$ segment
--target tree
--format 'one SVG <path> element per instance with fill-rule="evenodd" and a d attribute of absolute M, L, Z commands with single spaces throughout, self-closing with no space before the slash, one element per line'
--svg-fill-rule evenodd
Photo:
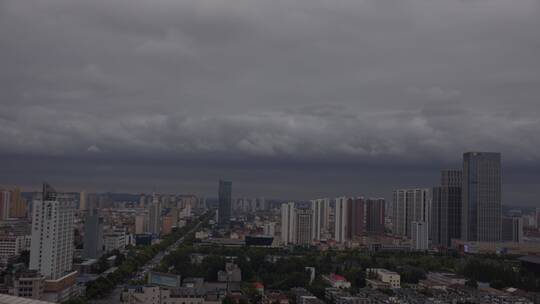
<path fill-rule="evenodd" d="M 221 303 L 224 304 L 236 304 L 235 299 L 228 295 L 225 297 L 224 297 Z"/>
<path fill-rule="evenodd" d="M 470 279 L 465 282 L 465 286 L 473 289 L 477 289 L 478 288 L 478 284 L 476 280 L 472 279 Z"/>
<path fill-rule="evenodd" d="M 78 297 L 77 298 L 73 298 L 69 300 L 62 302 L 62 304 L 86 304 L 87 302 L 84 298 Z"/>
<path fill-rule="evenodd" d="M 490 287 L 497 289 L 504 289 L 502 288 L 506 287 L 504 282 L 500 280 L 492 280 L 494 281 L 490 282 Z"/>
<path fill-rule="evenodd" d="M 28 250 L 24 250 L 23 252 L 22 250 L 16 261 L 18 263 L 24 263 L 28 268 L 29 264 L 30 256 L 30 252 Z"/>
<path fill-rule="evenodd" d="M 417 284 L 420 280 L 425 279 L 426 276 L 424 271 L 421 268 L 409 266 L 405 266 L 400 270 L 401 280 L 403 282 L 413 284 Z"/>

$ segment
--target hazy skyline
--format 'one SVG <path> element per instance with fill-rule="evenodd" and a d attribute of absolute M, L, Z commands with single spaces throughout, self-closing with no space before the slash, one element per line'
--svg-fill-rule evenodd
<path fill-rule="evenodd" d="M 0 184 L 37 188 L 44 179 L 62 190 L 191 192 L 216 197 L 219 178 L 233 181 L 233 195 L 301 199 L 344 194 L 388 196 L 394 188 L 435 186 L 441 169 L 460 169 L 463 151 L 493 151 L 503 153 L 503 204 L 539 204 L 540 181 L 540 2 L 536 0 L 425 0 L 275 1 L 161 0 L 29 1 L 0 0 Z"/>

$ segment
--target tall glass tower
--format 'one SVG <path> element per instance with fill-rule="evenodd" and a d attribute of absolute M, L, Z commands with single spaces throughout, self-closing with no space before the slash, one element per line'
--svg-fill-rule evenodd
<path fill-rule="evenodd" d="M 228 226 L 230 223 L 231 212 L 232 190 L 232 182 L 220 180 L 219 183 L 218 195 L 219 199 L 218 216 L 218 224 L 221 226 Z"/>
<path fill-rule="evenodd" d="M 500 241 L 501 237 L 501 153 L 477 152 L 468 152 L 463 154 L 463 177 L 462 200 L 462 239 L 466 241 L 472 241 L 495 242 Z"/>

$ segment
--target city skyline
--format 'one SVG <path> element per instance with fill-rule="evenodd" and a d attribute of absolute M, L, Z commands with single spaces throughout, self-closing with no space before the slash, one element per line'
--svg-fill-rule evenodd
<path fill-rule="evenodd" d="M 276 196 L 269 195 L 268 187 L 259 185 L 255 188 L 251 188 L 252 182 L 241 178 L 237 184 L 236 190 L 233 194 L 233 199 L 248 197 L 266 197 L 270 199 L 308 201 L 316 197 L 335 197 L 343 195 L 358 196 L 392 198 L 394 190 L 400 188 L 430 188 L 438 185 L 440 177 L 440 170 L 447 168 L 453 168 L 450 170 L 461 170 L 462 164 L 456 164 L 452 163 L 446 167 L 438 167 L 434 170 L 429 167 L 409 168 L 408 174 L 389 176 L 380 176 L 376 174 L 377 170 L 371 164 L 369 174 L 374 178 L 361 177 L 355 177 L 359 180 L 375 180 L 383 177 L 385 181 L 372 185 L 361 183 L 357 186 L 354 180 L 342 186 L 340 190 L 333 189 L 336 183 L 325 183 L 325 187 L 320 187 L 319 180 L 313 180 L 313 189 L 307 188 L 300 188 L 305 191 L 299 194 L 296 187 L 288 188 L 288 192 L 281 191 Z M 534 192 L 523 192 L 522 183 L 504 183 L 509 179 L 520 178 L 518 173 L 505 168 L 505 158 L 503 154 L 501 166 L 505 176 L 502 179 L 502 206 L 516 206 L 533 207 L 538 203 Z M 162 193 L 178 193 L 195 194 L 210 198 L 217 199 L 215 184 L 218 179 L 207 181 L 214 185 L 199 184 L 195 187 L 172 185 L 170 180 L 160 187 L 168 190 L 157 192 Z M 129 187 L 125 188 L 113 189 L 109 186 L 107 190 L 99 189 L 88 191 L 92 187 L 71 186 L 73 182 L 62 183 L 65 192 L 122 193 L 136 194 L 143 193 L 156 193 L 156 187 L 142 186 L 136 189 Z M 36 187 L 39 183 L 28 186 L 18 184 L 6 185 L 0 184 L 0 188 L 22 188 L 22 191 L 31 192 L 40 191 Z M 384 170 L 391 170 L 391 163 L 381 167 Z M 335 172 L 324 172 L 320 173 L 332 176 Z M 522 168 L 525 172 L 534 170 L 534 168 Z M 344 164 L 340 164 L 336 169 L 342 169 Z M 49 180 L 57 180 L 52 176 Z M 421 177 L 418 172 L 422 172 Z"/>
<path fill-rule="evenodd" d="M 105 191 L 189 191 L 207 196 L 215 192 L 215 181 L 221 178 L 235 181 L 237 192 L 247 196 L 283 197 L 301 199 L 351 193 L 390 196 L 392 189 L 430 186 L 441 168 L 459 169 L 459 155 L 466 151 L 501 151 L 505 173 L 503 202 L 510 205 L 535 205 L 540 194 L 540 128 L 538 100 L 540 63 L 537 54 L 540 3 L 528 0 L 462 1 L 458 0 L 346 1 L 339 3 L 303 0 L 292 3 L 241 0 L 226 4 L 216 1 L 158 1 L 150 5 L 145 1 L 96 1 L 81 3 L 65 0 L 42 3 L 11 1 L 1 4 L 0 92 L 0 140 L 0 184 L 34 187 L 46 180 L 70 190 Z M 329 186 L 325 190 L 317 185 L 322 181 Z"/>
<path fill-rule="evenodd" d="M 0 303 L 125 304 L 243 304 L 536 303 L 540 298 L 540 54 L 540 0 L 91 0 L 0 0 Z"/>

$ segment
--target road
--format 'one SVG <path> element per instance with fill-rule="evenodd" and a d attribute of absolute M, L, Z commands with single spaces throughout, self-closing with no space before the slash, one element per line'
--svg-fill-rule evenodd
<path fill-rule="evenodd" d="M 146 274 L 161 263 L 162 259 L 183 243 L 185 239 L 185 236 L 183 236 L 174 243 L 170 245 L 167 249 L 156 254 L 152 259 L 139 269 L 138 273 L 134 273 L 131 277 L 125 279 L 124 282 L 128 282 L 132 280 L 140 280 L 145 278 Z M 96 300 L 92 300 L 87 303 L 92 304 L 109 304 L 120 303 L 120 297 L 123 290 L 127 284 L 118 284 L 114 290 L 106 297 L 102 299 Z M 194 232 L 199 228 L 203 221 L 199 221 L 197 225 L 184 235 L 188 235 Z"/>

